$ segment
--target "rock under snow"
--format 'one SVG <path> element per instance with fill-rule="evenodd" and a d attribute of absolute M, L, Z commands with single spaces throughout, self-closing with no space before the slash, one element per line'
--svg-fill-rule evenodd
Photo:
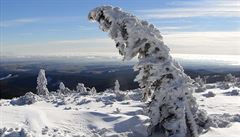
<path fill-rule="evenodd" d="M 203 94 L 203 96 L 209 98 L 209 97 L 213 97 L 217 94 L 215 94 L 211 91 L 207 92 L 209 93 Z"/>

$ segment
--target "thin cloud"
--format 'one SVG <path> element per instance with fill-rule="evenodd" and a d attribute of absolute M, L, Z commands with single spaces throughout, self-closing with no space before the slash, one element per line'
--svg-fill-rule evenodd
<path fill-rule="evenodd" d="M 166 26 L 162 25 L 160 26 L 156 26 L 156 28 L 160 30 L 162 32 L 166 32 L 179 31 L 183 31 L 183 30 L 192 28 L 195 26 Z"/>
<path fill-rule="evenodd" d="M 240 34 L 239 30 L 234 32 L 176 32 L 170 33 L 163 35 L 164 40 L 165 44 L 169 46 L 171 49 L 173 53 L 181 53 L 188 54 L 186 53 L 197 54 L 220 54 L 239 55 L 240 53 L 240 46 L 239 48 L 240 43 L 239 38 L 240 40 Z"/>
<path fill-rule="evenodd" d="M 0 27 L 6 27 L 15 26 L 22 25 L 26 24 L 33 23 L 40 21 L 40 18 L 24 18 L 22 19 L 16 19 L 12 20 L 2 21 L 0 23 Z"/>
<path fill-rule="evenodd" d="M 79 16 L 68 16 L 64 17 L 38 17 L 28 18 L 24 18 L 9 20 L 5 20 L 0 22 L 0 27 L 10 27 L 23 25 L 27 24 L 38 23 L 44 23 L 59 22 L 57 23 L 61 22 L 65 22 L 78 21 L 82 18 Z"/>
<path fill-rule="evenodd" d="M 107 44 L 111 44 L 115 43 L 110 39 L 104 38 L 93 38 L 95 39 L 89 38 L 91 39 L 87 39 L 73 40 L 68 40 L 52 41 L 48 42 L 48 44 L 53 45 L 72 45 L 70 46 L 74 45 L 89 44 L 95 44 L 102 45 Z"/>
<path fill-rule="evenodd" d="M 196 17 L 210 16 L 215 17 L 240 17 L 240 2 L 238 1 L 213 1 L 215 2 L 202 1 L 201 3 L 197 2 L 194 4 L 189 4 L 183 5 L 179 3 L 180 7 L 163 9 L 157 9 L 139 10 L 135 11 L 139 13 L 145 18 L 152 19 L 177 18 L 181 18 Z"/>
<path fill-rule="evenodd" d="M 238 6 L 240 5 L 239 0 L 199 0 L 197 1 L 171 1 L 167 3 L 167 5 L 172 6 L 207 6 L 205 5 L 210 6 L 234 6 L 238 5 Z"/>

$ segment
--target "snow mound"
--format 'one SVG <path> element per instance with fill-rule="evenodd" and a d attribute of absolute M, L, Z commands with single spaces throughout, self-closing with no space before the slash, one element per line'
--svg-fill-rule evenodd
<path fill-rule="evenodd" d="M 231 125 L 231 122 L 240 122 L 240 114 L 231 115 L 227 113 L 223 113 L 225 114 L 214 114 L 210 115 L 211 123 L 211 127 L 219 128 L 223 128 L 228 127 Z"/>
<path fill-rule="evenodd" d="M 240 94 L 240 90 L 236 89 L 232 89 L 234 90 L 223 93 L 228 96 L 238 96 Z"/>
<path fill-rule="evenodd" d="M 15 105 L 29 105 L 34 103 L 38 101 L 41 101 L 42 100 L 38 95 L 34 94 L 31 92 L 27 92 L 25 95 L 18 98 L 13 98 L 10 102 L 10 104 Z"/>

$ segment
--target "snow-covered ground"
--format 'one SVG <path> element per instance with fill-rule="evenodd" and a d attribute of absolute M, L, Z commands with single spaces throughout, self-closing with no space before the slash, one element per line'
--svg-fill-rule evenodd
<path fill-rule="evenodd" d="M 205 134 L 204 134 L 199 137 L 239 137 L 240 135 L 240 93 L 237 95 L 231 94 L 233 90 L 239 90 L 239 88 L 234 87 L 236 88 L 231 87 L 230 89 L 222 90 L 218 88 L 210 89 L 209 89 L 204 92 L 200 93 L 196 93 L 195 95 L 198 101 L 199 106 L 205 110 L 206 110 L 208 114 L 222 114 L 218 116 L 223 117 L 223 121 L 229 113 L 231 115 L 236 115 L 236 116 L 234 120 L 232 120 L 231 124 L 223 128 L 215 128 L 211 127 L 209 131 Z M 216 95 L 213 97 L 205 97 L 205 95 L 209 93 L 210 91 Z"/>
<path fill-rule="evenodd" d="M 55 93 L 51 93 L 49 97 L 44 99 L 40 98 L 36 95 L 34 102 L 27 102 L 23 99 L 21 100 L 17 99 L 13 100 L 0 100 L 0 136 L 16 137 L 21 136 L 21 137 L 30 136 L 43 136 L 68 137 L 66 136 L 85 137 L 145 137 L 147 134 L 148 118 L 143 111 L 145 104 L 140 101 L 141 97 L 141 90 L 136 90 L 128 91 L 128 95 L 122 101 L 117 98 L 115 93 L 109 90 L 102 93 L 84 96 L 77 93 L 64 94 Z M 231 87 L 230 89 L 222 90 L 218 88 L 208 89 L 204 92 L 194 94 L 196 97 L 200 107 L 204 109 L 210 114 L 222 117 L 222 120 L 229 120 L 229 116 L 232 124 L 228 125 L 223 123 L 223 128 L 213 128 L 212 126 L 208 132 L 199 137 L 239 137 L 240 133 L 240 95 L 236 95 L 229 92 L 235 89 L 239 90 L 240 89 Z M 211 91 L 213 94 L 208 95 Z M 122 91 L 126 93 L 127 91 Z"/>

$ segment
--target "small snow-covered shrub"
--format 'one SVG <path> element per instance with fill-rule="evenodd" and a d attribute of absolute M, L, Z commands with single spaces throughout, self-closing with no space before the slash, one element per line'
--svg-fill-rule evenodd
<path fill-rule="evenodd" d="M 66 105 L 67 104 L 65 100 L 58 100 L 57 99 L 56 104 L 57 107 L 62 105 Z"/>
<path fill-rule="evenodd" d="M 79 105 L 86 104 L 91 102 L 91 100 L 83 99 L 76 104 Z"/>
<path fill-rule="evenodd" d="M 228 82 L 235 83 L 237 80 L 235 76 L 234 76 L 230 73 L 225 76 L 225 81 Z"/>
<path fill-rule="evenodd" d="M 4 128 L 0 129 L 0 136 L 3 137 L 33 137 L 33 133 L 32 135 L 31 131 L 29 131 L 24 128 L 14 128 L 16 129 L 11 128 L 7 129 L 5 126 Z"/>
<path fill-rule="evenodd" d="M 230 96 L 238 96 L 240 94 L 240 90 L 236 89 L 232 89 L 234 90 L 224 93 L 224 94 Z"/>
<path fill-rule="evenodd" d="M 211 91 L 207 92 L 209 93 L 203 94 L 204 97 L 208 97 L 207 98 L 216 96 L 216 94 Z"/>
<path fill-rule="evenodd" d="M 200 93 L 205 91 L 207 89 L 205 87 L 197 86 L 197 88 L 195 90 L 196 93 Z"/>
<path fill-rule="evenodd" d="M 118 101 L 122 101 L 128 99 L 127 94 L 121 91 L 116 91 L 118 92 L 115 92 L 117 102 Z"/>
<path fill-rule="evenodd" d="M 230 83 L 226 82 L 221 82 L 219 83 L 218 84 L 218 88 L 225 90 L 230 88 L 230 86 L 231 88 Z"/>
<path fill-rule="evenodd" d="M 232 122 L 240 122 L 240 116 L 239 114 L 231 115 L 227 113 L 223 113 L 225 114 L 211 114 L 210 117 L 210 126 L 217 128 L 223 128 L 228 127 L 231 123 Z"/>
<path fill-rule="evenodd" d="M 117 109 L 114 111 L 115 114 L 119 114 L 120 113 L 120 109 L 119 108 L 115 108 Z"/>
<path fill-rule="evenodd" d="M 239 78 L 235 85 L 236 87 L 240 88 L 240 78 Z"/>
<path fill-rule="evenodd" d="M 89 95 L 89 92 L 88 92 L 86 87 L 85 87 L 83 83 L 78 83 L 78 85 L 76 87 L 76 92 L 80 93 L 82 95 Z"/>
<path fill-rule="evenodd" d="M 112 103 L 116 101 L 116 96 L 112 94 L 108 94 L 110 93 L 114 93 L 113 92 L 112 90 L 105 90 L 102 94 L 102 95 L 97 97 L 96 100 L 97 101 L 99 102 L 100 101 L 104 103 L 105 105 L 109 105 L 114 104 Z M 106 91 L 108 92 L 105 92 Z"/>
<path fill-rule="evenodd" d="M 222 89 L 229 89 L 231 87 L 238 86 L 238 83 L 239 79 L 231 74 L 232 73 L 230 73 L 225 76 L 225 80 L 224 83 L 226 84 L 222 85 Z"/>
<path fill-rule="evenodd" d="M 234 96 L 240 95 L 239 94 L 240 91 L 236 89 L 235 89 L 231 91 L 231 95 Z"/>
<path fill-rule="evenodd" d="M 96 87 L 92 87 L 90 91 L 90 94 L 93 95 L 97 93 L 96 89 L 94 88 Z"/>
<path fill-rule="evenodd" d="M 202 88 L 205 84 L 205 81 L 199 76 L 195 78 L 195 82 L 198 83 Z"/>
<path fill-rule="evenodd" d="M 85 87 L 83 83 L 78 83 L 78 85 L 76 87 L 76 92 L 80 94 L 81 95 L 93 95 L 97 93 L 96 89 L 94 88 L 96 87 L 88 88 L 90 87 Z"/>
<path fill-rule="evenodd" d="M 34 94 L 31 92 L 27 92 L 25 95 L 17 98 L 14 98 L 9 102 L 13 105 L 29 105 L 34 103 L 38 101 L 41 101 L 42 100 L 38 95 Z"/>
<path fill-rule="evenodd" d="M 140 89 L 135 89 L 130 91 L 129 93 L 128 91 L 128 97 L 132 100 L 138 101 L 142 100 L 143 96 L 143 93 L 141 89 L 139 88 Z"/>
<path fill-rule="evenodd" d="M 116 100 L 121 101 L 128 99 L 130 98 L 127 96 L 127 92 L 124 92 L 120 90 L 120 85 L 118 79 L 117 81 L 116 79 L 114 88 L 113 92 L 114 92 L 116 96 Z"/>
<path fill-rule="evenodd" d="M 205 80 L 204 80 L 199 76 L 195 78 L 195 85 L 197 88 L 195 90 L 196 93 L 200 93 L 205 91 L 206 89 L 205 84 Z"/>
<path fill-rule="evenodd" d="M 63 82 L 60 82 L 59 87 L 59 89 L 60 91 L 65 90 L 66 87 L 65 86 Z"/>
<path fill-rule="evenodd" d="M 65 86 L 63 82 L 60 82 L 59 87 L 59 89 L 57 91 L 60 93 L 66 94 L 71 92 L 71 90 L 69 88 L 65 87 Z"/>

